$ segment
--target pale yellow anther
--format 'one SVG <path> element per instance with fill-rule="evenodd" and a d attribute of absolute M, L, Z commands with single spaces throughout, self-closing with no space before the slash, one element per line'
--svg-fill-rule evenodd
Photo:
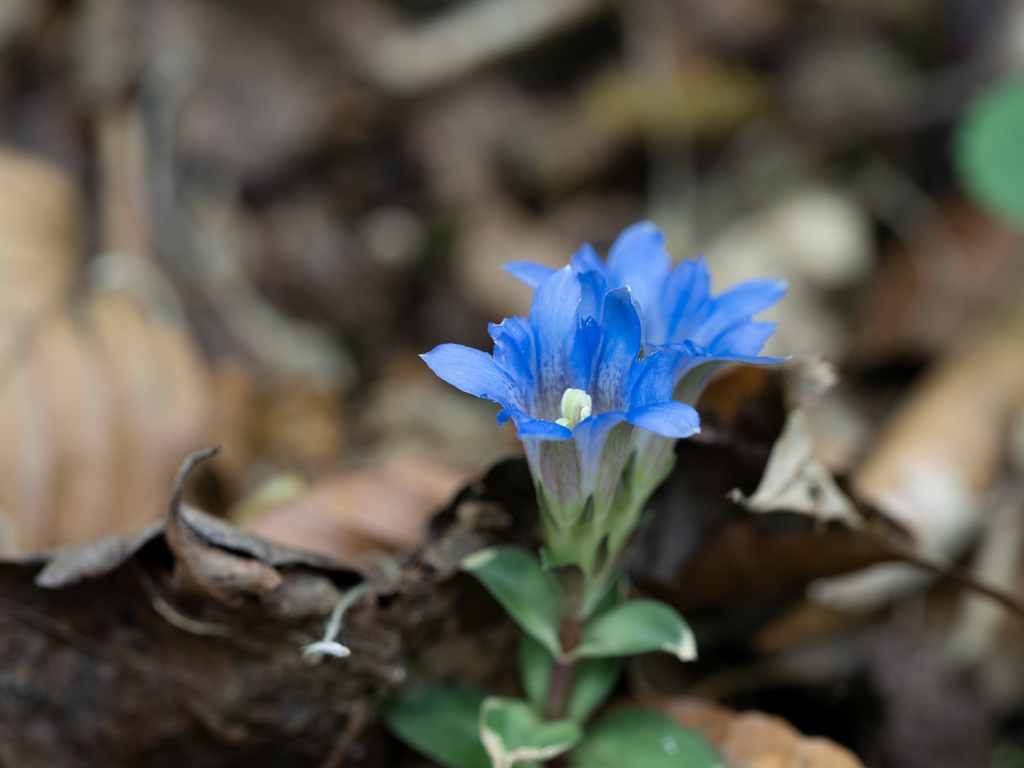
<path fill-rule="evenodd" d="M 568 387 L 562 395 L 560 409 L 563 417 L 556 419 L 556 423 L 573 430 L 576 425 L 591 415 L 592 407 L 592 398 L 584 390 Z"/>

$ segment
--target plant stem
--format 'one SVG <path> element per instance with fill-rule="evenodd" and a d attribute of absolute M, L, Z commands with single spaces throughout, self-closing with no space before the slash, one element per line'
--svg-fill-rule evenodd
<path fill-rule="evenodd" d="M 546 720 L 556 720 L 564 718 L 567 713 L 572 687 L 575 666 L 575 662 L 563 661 L 556 658 L 553 663 L 551 678 L 544 713 Z M 583 621 L 570 615 L 563 618 L 560 634 L 560 638 L 563 650 L 568 653 L 578 645 L 583 626 Z"/>
<path fill-rule="evenodd" d="M 563 662 L 556 659 L 553 665 L 549 690 L 545 708 L 545 718 L 549 720 L 556 720 L 564 718 L 567 712 L 574 669 L 574 662 Z"/>

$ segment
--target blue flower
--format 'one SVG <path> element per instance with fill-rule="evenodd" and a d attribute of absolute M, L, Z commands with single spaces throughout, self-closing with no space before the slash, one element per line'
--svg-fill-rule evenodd
<path fill-rule="evenodd" d="M 666 437 L 683 438 L 699 431 L 699 419 L 693 408 L 671 399 L 673 355 L 659 350 L 641 358 L 641 323 L 629 287 L 616 288 L 602 295 L 600 317 L 582 317 L 577 313 L 583 292 L 581 284 L 569 267 L 551 273 L 538 284 L 528 319 L 513 317 L 488 327 L 495 346 L 493 355 L 460 345 L 444 343 L 422 357 L 438 376 L 465 392 L 497 402 L 505 408 L 498 415 L 499 424 L 513 418 L 521 439 L 566 440 L 585 433 L 602 432 L 623 421 Z M 586 394 L 588 415 L 576 423 L 563 408 L 580 401 L 572 396 L 573 389 Z"/>
<path fill-rule="evenodd" d="M 610 290 L 627 285 L 642 310 L 644 351 L 650 353 L 657 350 L 672 353 L 676 396 L 692 405 L 717 367 L 729 362 L 764 364 L 780 362 L 783 358 L 758 356 L 765 342 L 775 330 L 775 323 L 752 321 L 751 317 L 778 302 L 786 290 L 785 282 L 777 279 L 759 279 L 742 282 L 716 296 L 711 295 L 709 274 L 703 256 L 696 261 L 684 260 L 672 270 L 672 260 L 664 249 L 664 235 L 650 222 L 641 222 L 624 230 L 610 249 L 607 263 L 601 260 L 590 245 L 585 245 L 572 256 L 571 265 L 583 287 L 579 313 L 600 319 L 603 296 Z M 535 288 L 555 270 L 530 262 L 515 262 L 505 266 L 508 272 Z"/>
<path fill-rule="evenodd" d="M 494 343 L 493 354 L 455 344 L 443 344 L 422 357 L 438 376 L 465 392 L 503 405 L 498 421 L 515 420 L 537 487 L 550 562 L 575 563 L 588 577 L 608 570 L 635 524 L 642 503 L 653 489 L 622 486 L 633 477 L 637 440 L 645 431 L 672 440 L 699 432 L 699 417 L 692 407 L 672 399 L 675 352 L 667 350 L 642 351 L 642 322 L 632 290 L 622 286 L 593 296 L 569 266 L 538 280 L 529 318 L 512 317 L 488 328 Z M 581 301 L 595 301 L 598 311 L 581 315 Z M 659 482 L 671 464 L 651 473 Z"/>

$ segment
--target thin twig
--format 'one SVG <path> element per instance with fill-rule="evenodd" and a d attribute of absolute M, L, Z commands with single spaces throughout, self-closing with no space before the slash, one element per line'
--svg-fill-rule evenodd
<path fill-rule="evenodd" d="M 986 584 L 980 581 L 968 570 L 960 566 L 950 563 L 943 563 L 936 559 L 911 548 L 900 545 L 890 543 L 889 547 L 901 560 L 957 582 L 963 586 L 985 595 L 995 600 L 1020 617 L 1024 618 L 1024 603 L 1014 595 L 1003 590 Z"/>

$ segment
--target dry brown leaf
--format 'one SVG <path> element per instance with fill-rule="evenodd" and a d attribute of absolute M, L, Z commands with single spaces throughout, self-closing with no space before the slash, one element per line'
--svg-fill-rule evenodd
<path fill-rule="evenodd" d="M 887 425 L 880 441 L 851 481 L 856 494 L 898 522 L 914 536 L 918 547 L 929 556 L 949 557 L 961 552 L 979 521 L 983 498 L 1004 471 L 1010 423 L 1024 404 L 1024 357 L 1021 353 L 1021 339 L 1024 335 L 1024 294 L 1019 294 L 1013 301 L 997 310 L 983 327 L 953 349 L 929 371 L 908 396 Z M 812 597 L 835 607 L 866 611 L 927 581 L 928 575 L 909 566 L 890 564 L 812 586 Z"/>
<path fill-rule="evenodd" d="M 76 252 L 79 242 L 80 201 L 72 181 L 56 167 L 0 147 L 0 365 L 8 372 L 20 354 L 24 353 L 45 317 L 63 303 L 75 276 Z"/>
<path fill-rule="evenodd" d="M 643 704 L 662 711 L 682 726 L 697 730 L 713 744 L 720 745 L 727 739 L 735 717 L 735 711 L 711 701 L 694 697 L 672 697 L 652 696 L 640 698 Z"/>
<path fill-rule="evenodd" d="M 848 750 L 827 739 L 819 737 L 803 738 L 790 757 L 788 768 L 862 768 L 861 762 Z"/>
<path fill-rule="evenodd" d="M 242 523 L 246 528 L 269 540 L 327 555 L 348 563 L 357 563 L 369 552 L 395 553 L 412 549 L 423 542 L 428 521 L 473 474 L 463 469 L 428 461 L 393 460 L 324 479 L 298 498 L 254 515 Z"/>
<path fill-rule="evenodd" d="M 784 364 L 785 398 L 791 409 L 781 433 L 772 447 L 768 462 L 756 491 L 749 498 L 737 488 L 729 494 L 732 499 L 753 513 L 765 513 L 780 510 L 806 514 L 821 522 L 836 520 L 852 528 L 860 528 L 863 522 L 849 498 L 842 492 L 828 467 L 818 460 L 814 438 L 808 426 L 808 411 L 839 379 L 833 365 L 819 356 L 797 357 Z"/>
<path fill-rule="evenodd" d="M 203 558 L 212 550 L 239 559 L 249 558 L 278 572 L 282 583 L 268 595 L 248 593 L 242 608 L 233 608 L 168 576 L 173 557 L 162 524 L 134 535 L 32 557 L 4 566 L 0 583 L 0 650 L 6 678 L 18 687 L 15 695 L 0 695 L 0 747 L 5 765 L 127 768 L 150 763 L 157 752 L 172 764 L 188 764 L 191 755 L 202 754 L 218 765 L 271 766 L 317 764 L 337 746 L 340 734 L 361 735 L 400 688 L 442 677 L 488 688 L 504 678 L 521 634 L 503 612 L 490 610 L 491 597 L 450 578 L 466 551 L 530 536 L 529 516 L 516 513 L 534 500 L 525 462 L 510 462 L 495 469 L 465 493 L 470 500 L 503 499 L 512 504 L 501 521 L 450 512 L 435 533 L 430 561 L 417 557 L 385 584 L 363 582 L 360 574 L 330 559 L 273 544 L 185 505 L 178 520 L 202 547 L 189 555 Z M 377 590 L 381 600 L 365 594 L 345 612 L 342 637 L 352 656 L 311 667 L 299 649 L 324 635 L 324 623 L 346 589 Z M 471 628 L 451 619 L 458 610 L 475 617 Z M 38 738 L 39 734 L 78 734 L 71 738 Z"/>
<path fill-rule="evenodd" d="M 931 357 L 940 354 L 970 336 L 994 304 L 1004 300 L 1024 278 L 1024 261 L 1020 260 L 1021 233 L 1000 224 L 965 202 L 954 198 L 907 228 L 905 234 L 883 257 L 863 293 L 850 341 L 851 358 L 857 365 L 868 366 L 902 355 Z"/>
<path fill-rule="evenodd" d="M 15 551 L 43 546 L 50 538 L 52 519 L 52 490 L 54 482 L 52 462 L 54 437 L 44 395 L 41 373 L 34 361 L 22 364 L 8 375 L 6 384 L 0 394 L 0 426 L 6 438 L 0 442 L 0 493 L 3 507 L 12 522 Z"/>
<path fill-rule="evenodd" d="M 43 371 L 43 388 L 55 424 L 59 425 L 59 435 L 53 447 L 55 464 L 54 507 L 51 534 L 44 544 L 62 544 L 89 541 L 112 530 L 111 505 L 116 479 L 111 469 L 115 465 L 114 394 L 109 374 L 95 348 L 82 334 L 69 316 L 63 315 L 48 326 L 40 340 L 37 352 Z"/>
<path fill-rule="evenodd" d="M 828 739 L 804 736 L 782 718 L 755 711 L 738 713 L 711 701 L 689 697 L 668 697 L 650 695 L 640 697 L 641 705 L 661 710 L 682 726 L 696 729 L 720 750 L 728 768 L 863 768 L 862 764 L 852 752 Z"/>
<path fill-rule="evenodd" d="M 75 250 L 78 238 L 79 201 L 73 183 L 56 168 L 5 149 L 0 149 L 0 426 L 6 435 L 0 450 L 0 503 L 10 521 L 15 539 L 12 549 L 46 543 L 52 522 L 53 467 L 51 461 L 53 441 L 53 423 L 46 404 L 42 369 L 31 353 L 41 331 L 65 300 L 73 278 Z"/>
<path fill-rule="evenodd" d="M 209 389 L 203 364 L 183 322 L 164 306 L 167 302 L 143 285 L 162 281 L 154 267 L 140 262 L 126 272 L 147 274 L 141 283 L 124 278 L 115 286 L 120 257 L 104 257 L 93 267 L 105 283 L 88 291 L 73 307 L 70 293 L 80 235 L 77 197 L 73 185 L 61 172 L 45 163 L 0 150 L 0 343 L 0 427 L 8 437 L 0 449 L 0 505 L 14 532 L 13 552 L 99 539 L 114 532 L 131 530 L 162 516 L 171 479 L 182 456 L 206 442 Z"/>
<path fill-rule="evenodd" d="M 781 718 L 757 712 L 746 712 L 736 716 L 732 722 L 726 737 L 719 746 L 732 768 L 788 768 L 791 758 L 801 738 L 800 733 L 787 722 Z"/>

